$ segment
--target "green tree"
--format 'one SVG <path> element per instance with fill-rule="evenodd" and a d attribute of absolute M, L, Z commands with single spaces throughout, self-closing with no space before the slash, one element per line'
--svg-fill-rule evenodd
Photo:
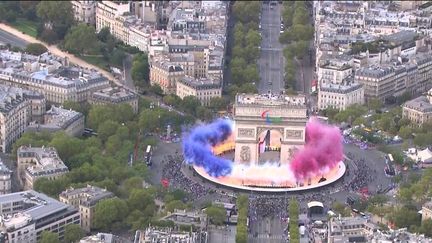
<path fill-rule="evenodd" d="M 99 53 L 99 48 L 100 48 L 94 27 L 88 25 L 83 23 L 76 26 L 72 27 L 68 33 L 65 37 L 64 44 L 64 48 L 68 51 L 72 53 L 81 55 L 88 54 L 95 54 Z"/>
<path fill-rule="evenodd" d="M 48 231 L 43 231 L 41 235 L 41 238 L 40 243 L 60 243 L 59 236 L 57 233 L 55 233 Z"/>
<path fill-rule="evenodd" d="M 65 243 L 75 243 L 77 242 L 85 236 L 85 232 L 84 231 L 79 225 L 75 224 L 70 224 L 65 227 L 64 240 Z"/>
<path fill-rule="evenodd" d="M 139 125 L 144 131 L 149 132 L 154 132 L 159 128 L 160 124 L 159 122 L 160 118 L 160 113 L 154 110 L 146 109 L 140 113 L 139 121 Z"/>
<path fill-rule="evenodd" d="M 196 109 L 196 117 L 202 120 L 207 121 L 211 120 L 213 117 L 213 112 L 207 108 L 202 106 L 198 106 Z"/>
<path fill-rule="evenodd" d="M 101 29 L 97 34 L 97 38 L 101 41 L 106 43 L 110 38 L 114 38 L 113 37 L 110 32 L 110 28 L 109 27 L 105 27 Z"/>
<path fill-rule="evenodd" d="M 149 66 L 148 59 L 147 55 L 143 54 L 136 54 L 133 60 L 131 72 L 131 76 L 133 80 L 135 85 L 139 87 L 145 87 L 149 85 Z"/>
<path fill-rule="evenodd" d="M 77 167 L 77 166 L 71 163 L 70 159 L 75 155 L 80 153 L 83 149 L 83 144 L 81 140 L 77 138 L 69 136 L 63 132 L 58 132 L 56 133 L 55 133 L 49 145 L 55 148 L 62 159 L 69 168 L 73 168 Z"/>
<path fill-rule="evenodd" d="M 213 224 L 218 225 L 222 225 L 226 219 L 226 211 L 222 206 L 216 205 L 212 205 L 205 210 L 206 213 L 208 218 L 210 219 Z"/>
<path fill-rule="evenodd" d="M 426 237 L 432 237 L 432 219 L 426 219 L 428 220 L 423 220 L 421 224 L 420 231 L 420 233 L 425 234 Z"/>
<path fill-rule="evenodd" d="M 197 97 L 193 96 L 187 96 L 183 98 L 182 102 L 182 106 L 181 106 L 184 111 L 195 116 L 196 114 L 197 107 L 201 106 L 201 102 L 199 101 Z"/>
<path fill-rule="evenodd" d="M 31 43 L 27 45 L 25 51 L 26 52 L 32 55 L 36 55 L 38 56 L 46 52 L 47 52 L 47 48 L 43 45 L 39 43 Z"/>
<path fill-rule="evenodd" d="M 258 31 L 251 29 L 250 29 L 247 34 L 245 38 L 246 43 L 246 47 L 247 46 L 251 45 L 257 47 L 260 45 L 261 41 L 261 36 L 260 36 Z"/>
<path fill-rule="evenodd" d="M 170 95 L 165 95 L 163 98 L 163 102 L 168 105 L 175 107 L 179 107 L 181 103 L 181 101 L 182 101 L 180 97 L 174 94 L 168 94 Z"/>
<path fill-rule="evenodd" d="M 350 210 L 348 209 L 347 208 L 344 204 L 337 202 L 336 202 L 332 204 L 332 209 L 336 214 L 340 214 L 342 217 L 346 217 L 350 215 Z"/>
<path fill-rule="evenodd" d="M 147 190 L 143 189 L 133 189 L 130 194 L 128 200 L 128 205 L 130 210 L 138 210 L 143 211 L 149 205 L 154 204 L 153 195 L 150 194 Z"/>
<path fill-rule="evenodd" d="M 1 2 L 0 3 L 0 20 L 5 21 L 10 23 L 15 22 L 20 10 L 19 2 L 13 1 L 3 1 Z"/>
<path fill-rule="evenodd" d="M 119 136 L 115 135 L 113 135 L 109 137 L 108 138 L 105 145 L 105 151 L 110 155 L 115 155 L 118 150 L 122 145 L 122 141 Z"/>
<path fill-rule="evenodd" d="M 161 96 L 163 95 L 163 91 L 161 87 L 157 84 L 153 84 L 155 85 L 151 85 L 149 89 L 149 91 L 157 95 Z"/>
<path fill-rule="evenodd" d="M 121 222 L 127 218 L 128 212 L 128 207 L 125 201 L 121 199 L 117 198 L 113 198 L 107 199 L 101 201 L 96 204 L 94 216 L 94 225 L 95 229 L 106 231 L 110 231 L 112 228 L 114 223 Z"/>
<path fill-rule="evenodd" d="M 134 189 L 142 189 L 143 187 L 143 180 L 142 178 L 138 176 L 134 176 L 134 177 L 127 178 L 124 182 L 124 184 L 123 186 L 128 196 Z"/>
<path fill-rule="evenodd" d="M 115 115 L 114 111 L 111 106 L 101 105 L 93 105 L 90 110 L 89 112 L 88 121 L 88 125 L 96 130 L 102 122 L 109 120 L 112 120 Z"/>
<path fill-rule="evenodd" d="M 227 109 L 228 101 L 222 97 L 214 97 L 210 99 L 210 103 L 209 107 L 214 110 L 217 111 L 221 110 L 225 110 Z"/>
<path fill-rule="evenodd" d="M 399 132 L 399 134 L 402 138 L 407 139 L 411 138 L 412 134 L 412 130 L 411 128 L 407 126 L 402 126 L 404 127 L 400 127 Z"/>
<path fill-rule="evenodd" d="M 101 142 L 105 142 L 108 138 L 109 137 L 115 134 L 116 134 L 117 129 L 118 129 L 120 124 L 111 120 L 106 120 L 98 126 L 97 133 L 98 131 L 98 137 L 103 141 Z"/>
<path fill-rule="evenodd" d="M 182 210 L 186 208 L 186 206 L 182 201 L 178 200 L 173 200 L 171 201 L 167 203 L 166 203 L 165 207 L 166 211 L 170 212 L 174 212 L 175 209 L 179 209 Z"/>
<path fill-rule="evenodd" d="M 296 56 L 297 57 L 301 59 L 305 56 L 308 50 L 308 47 L 309 43 L 305 41 L 300 41 L 296 42 L 294 47 L 294 52 Z"/>
<path fill-rule="evenodd" d="M 375 99 L 370 99 L 367 104 L 369 109 L 372 110 L 378 110 L 382 108 L 382 104 L 383 105 L 381 100 L 377 98 L 373 98 Z"/>
<path fill-rule="evenodd" d="M 43 177 L 36 180 L 33 187 L 36 191 L 44 193 L 54 198 L 58 197 L 58 195 L 70 185 L 70 182 L 66 175 L 55 180 L 50 180 L 46 178 Z"/>
<path fill-rule="evenodd" d="M 110 63 L 117 67 L 123 68 L 123 62 L 126 57 L 126 53 L 123 50 L 119 49 L 115 49 L 111 55 L 110 56 Z"/>
<path fill-rule="evenodd" d="M 40 1 L 37 6 L 37 11 L 36 9 L 37 16 L 41 19 L 44 24 L 44 32 L 39 36 L 49 43 L 55 41 L 63 39 L 71 25 L 73 24 L 74 20 L 72 5 L 70 2 L 60 1 Z"/>

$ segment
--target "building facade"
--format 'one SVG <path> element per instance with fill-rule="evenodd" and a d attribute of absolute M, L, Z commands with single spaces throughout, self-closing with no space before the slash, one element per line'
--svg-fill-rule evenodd
<path fill-rule="evenodd" d="M 33 186 L 36 180 L 40 178 L 46 178 L 50 180 L 55 180 L 69 172 L 69 170 L 67 167 L 59 157 L 55 148 L 51 147 L 34 147 L 20 146 L 17 151 L 17 166 L 18 178 L 22 186 L 26 189 L 33 189 Z"/>
<path fill-rule="evenodd" d="M 86 232 L 90 232 L 93 226 L 93 222 L 94 214 L 95 207 L 98 202 L 105 199 L 114 197 L 113 193 L 101 188 L 93 186 L 87 185 L 87 187 L 74 189 L 75 188 L 71 188 L 64 191 L 59 195 L 59 200 L 66 204 L 71 205 L 79 210 L 81 217 L 81 228 L 85 230 Z"/>
<path fill-rule="evenodd" d="M 0 159 L 0 195 L 11 193 L 11 179 L 12 171 L 4 165 L 4 164 Z"/>
<path fill-rule="evenodd" d="M 48 104 L 61 105 L 64 101 L 84 102 L 88 100 L 92 92 L 104 88 L 109 87 L 109 80 L 96 71 L 74 67 L 65 66 L 65 60 L 47 53 L 37 56 L 29 55 L 17 52 L 4 51 L 0 51 L 0 56 L 2 59 L 2 65 L 0 65 L 0 81 L 5 84 L 23 88 L 38 92 L 44 96 Z"/>
<path fill-rule="evenodd" d="M 95 25 L 96 16 L 95 18 L 96 12 L 96 1 L 83 1 L 73 0 L 75 1 L 71 1 L 74 14 L 75 20 L 79 22 L 83 22 L 93 26 Z"/>
<path fill-rule="evenodd" d="M 412 123 L 417 125 L 420 126 L 424 123 L 432 121 L 432 89 L 430 90 L 429 90 L 426 96 L 421 96 L 414 99 L 406 102 L 403 106 L 402 113 L 402 117 L 405 118 L 409 119 Z"/>
<path fill-rule="evenodd" d="M 183 99 L 188 96 L 193 96 L 197 98 L 201 103 L 201 104 L 206 106 L 210 104 L 211 99 L 216 97 L 220 98 L 222 95 L 222 86 L 220 80 L 212 80 L 204 78 L 198 79 L 188 76 L 184 76 L 183 78 L 176 82 L 176 95 Z"/>
<path fill-rule="evenodd" d="M 185 76 L 184 71 L 182 67 L 178 65 L 175 65 L 170 62 L 162 61 L 156 61 L 151 63 L 150 70 L 150 85 L 159 85 L 165 94 L 176 94 L 176 83 Z"/>
<path fill-rule="evenodd" d="M 93 93 L 91 97 L 90 102 L 92 104 L 104 105 L 109 104 L 122 104 L 124 103 L 130 105 L 134 113 L 137 114 L 139 109 L 138 106 L 139 96 L 135 94 L 130 91 L 120 87 L 117 87 L 113 88 L 109 88 L 103 89 Z"/>
<path fill-rule="evenodd" d="M 25 97 L 22 89 L 5 86 L 1 85 L 0 88 L 0 144 L 2 152 L 6 152 L 10 150 L 11 146 L 24 132 L 30 119 L 30 101 L 27 99 Z"/>
<path fill-rule="evenodd" d="M 42 232 L 47 231 L 58 234 L 61 241 L 64 237 L 65 227 L 70 224 L 80 224 L 80 213 L 73 207 L 60 202 L 45 195 L 32 190 L 28 190 L 4 195 L 0 195 L 0 211 L 2 216 L 0 220 L 0 239 L 2 242 L 17 243 L 35 243 L 40 241 Z"/>
<path fill-rule="evenodd" d="M 60 131 L 64 131 L 67 135 L 72 136 L 80 136 L 83 134 L 85 125 L 84 119 L 85 119 L 83 114 L 79 112 L 71 110 L 64 109 L 61 107 L 57 107 L 52 105 L 50 109 L 46 112 L 44 116 L 44 120 L 40 123 L 33 122 L 27 127 L 26 131 L 30 131 L 37 132 L 45 131 L 50 133 L 54 133 Z"/>
<path fill-rule="evenodd" d="M 364 92 L 363 88 L 361 84 L 352 84 L 348 85 L 336 84 L 321 84 L 318 95 L 318 108 L 322 110 L 330 107 L 341 110 L 345 110 L 349 106 L 356 104 L 360 104 L 360 105 L 364 104 Z"/>
<path fill-rule="evenodd" d="M 96 31 L 98 32 L 105 27 L 109 28 L 111 33 L 114 34 L 114 30 L 115 26 L 116 18 L 130 11 L 130 1 L 98 1 L 96 5 Z"/>

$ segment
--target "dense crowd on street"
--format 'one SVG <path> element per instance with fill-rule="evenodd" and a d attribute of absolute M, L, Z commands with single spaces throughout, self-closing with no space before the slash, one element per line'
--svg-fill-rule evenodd
<path fill-rule="evenodd" d="M 162 178 L 168 179 L 170 188 L 172 187 L 183 190 L 188 194 L 190 200 L 195 200 L 200 198 L 203 196 L 208 194 L 210 189 L 190 179 L 183 174 L 182 170 L 183 156 L 177 154 L 173 156 L 171 155 L 166 156 L 165 160 L 163 162 L 164 166 L 162 172 Z"/>
<path fill-rule="evenodd" d="M 352 160 L 356 167 L 356 174 L 355 172 L 354 177 L 348 184 L 348 185 L 346 189 L 351 190 L 355 192 L 367 187 L 369 182 L 372 181 L 372 169 L 369 167 L 364 158 L 356 158 L 350 153 L 348 153 L 347 156 L 352 159 Z"/>

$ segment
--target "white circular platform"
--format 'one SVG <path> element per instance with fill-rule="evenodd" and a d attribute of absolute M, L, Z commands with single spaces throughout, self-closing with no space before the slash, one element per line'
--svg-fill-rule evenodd
<path fill-rule="evenodd" d="M 223 183 L 217 180 L 217 178 L 210 176 L 203 170 L 197 170 L 193 165 L 194 170 L 199 175 L 207 180 L 222 186 L 228 187 L 234 189 L 245 190 L 245 191 L 268 192 L 278 193 L 289 192 L 296 192 L 314 189 L 326 186 L 331 184 L 342 178 L 346 171 L 346 167 L 345 163 L 341 161 L 337 164 L 338 168 L 336 175 L 331 178 L 326 178 L 326 180 L 317 184 L 311 185 L 307 185 L 299 187 L 267 187 L 245 186 L 233 184 Z"/>

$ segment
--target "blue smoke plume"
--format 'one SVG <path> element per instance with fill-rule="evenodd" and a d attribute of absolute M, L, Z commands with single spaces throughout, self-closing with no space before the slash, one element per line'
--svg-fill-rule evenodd
<path fill-rule="evenodd" d="M 229 137 L 232 132 L 232 121 L 225 119 L 219 119 L 214 122 L 209 124 L 196 127 L 190 131 L 191 132 L 183 137 L 183 152 L 185 160 L 188 164 L 193 164 L 197 166 L 203 167 L 208 174 L 214 177 L 224 176 L 230 174 L 232 170 L 232 161 L 213 155 L 211 148 L 212 147 L 220 143 Z"/>

